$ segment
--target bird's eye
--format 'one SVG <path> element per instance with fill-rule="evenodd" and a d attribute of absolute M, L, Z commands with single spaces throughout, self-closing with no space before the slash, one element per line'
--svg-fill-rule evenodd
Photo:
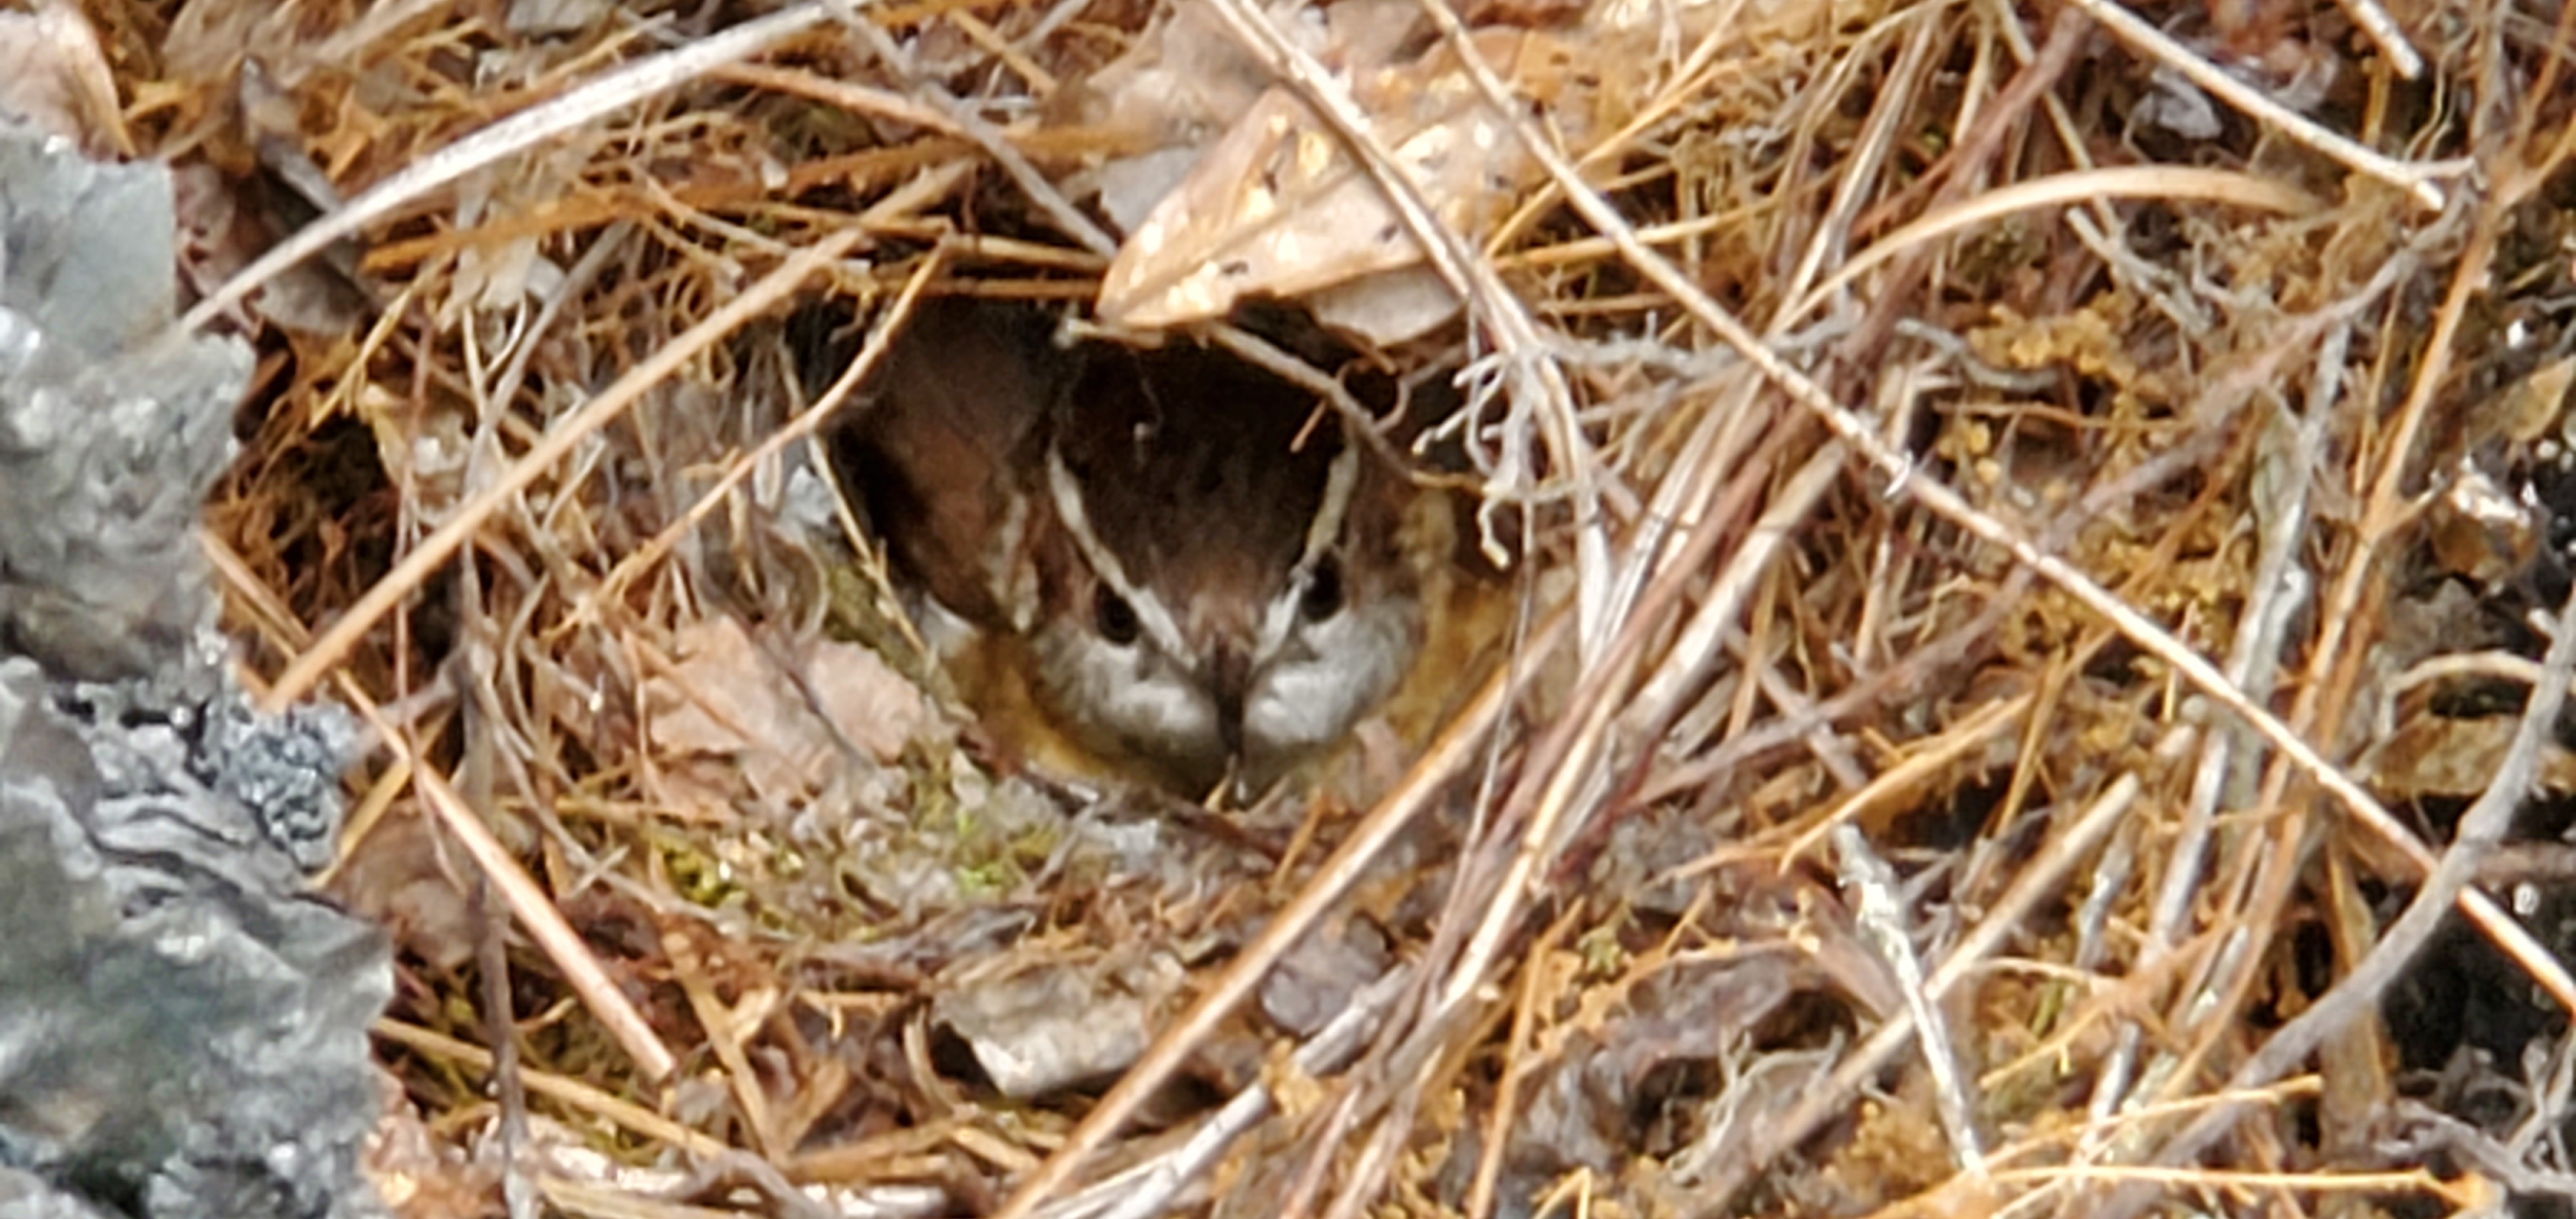
<path fill-rule="evenodd" d="M 1141 634 L 1141 625 L 1133 606 L 1104 583 L 1096 588 L 1094 609 L 1095 625 L 1099 634 L 1111 644 L 1122 647 L 1135 643 Z"/>
<path fill-rule="evenodd" d="M 1299 602 L 1299 613 L 1309 623 L 1320 623 L 1340 613 L 1344 603 L 1343 582 L 1337 561 L 1328 556 L 1319 560 L 1310 572 Z"/>

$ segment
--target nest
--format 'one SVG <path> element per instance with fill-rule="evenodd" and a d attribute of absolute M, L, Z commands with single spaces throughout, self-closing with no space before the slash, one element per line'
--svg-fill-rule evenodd
<path fill-rule="evenodd" d="M 93 5 L 96 63 L 126 104 L 63 113 L 182 168 L 199 323 L 242 326 L 264 352 L 239 463 L 209 509 L 234 627 L 272 699 L 346 698 L 378 731 L 331 890 L 396 929 L 403 974 L 379 1044 L 408 1101 L 387 1115 L 382 1182 L 414 1214 L 488 1210 L 514 1181 L 568 1213 L 635 1213 L 641 1196 L 784 1214 L 1785 1214 L 2459 1211 L 2564 1190 L 2574 982 L 2564 968 L 2569 425 L 2576 132 L 2567 7 L 2196 6 L 1340 1 L 1319 14 L 1222 0 L 839 5 L 262 5 Z M 1415 472 L 1450 491 L 1492 605 L 1456 642 L 1447 699 L 1331 780 L 1216 813 L 998 765 L 913 641 L 878 547 L 821 455 L 836 416 L 920 299 L 949 293 L 1064 303 L 1105 326 L 1210 328 L 1272 299 L 1364 336 L 1374 368 L 1459 392 Z M 845 327 L 851 360 L 813 360 L 815 318 Z"/>

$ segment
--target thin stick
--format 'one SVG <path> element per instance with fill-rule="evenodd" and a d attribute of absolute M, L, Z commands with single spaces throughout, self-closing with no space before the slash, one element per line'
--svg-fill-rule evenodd
<path fill-rule="evenodd" d="M 563 973 L 566 982 L 649 1080 L 668 1079 L 677 1061 L 554 904 L 443 775 L 423 761 L 406 736 L 384 719 L 354 683 L 344 683 L 344 694 L 403 763 L 411 768 L 414 789 L 479 867 L 536 944 Z"/>
<path fill-rule="evenodd" d="M 1120 244 L 1070 201 L 1003 134 L 935 80 L 918 70 L 904 50 L 877 24 L 860 16 L 851 0 L 822 0 L 853 36 L 872 51 L 885 66 L 906 79 L 916 96 L 944 116 L 946 126 L 979 146 L 1053 225 L 1089 252 L 1106 260 L 1114 256 Z"/>
<path fill-rule="evenodd" d="M 592 1114 L 643 1137 L 678 1148 L 694 1156 L 712 1158 L 731 1150 L 723 1142 L 643 1107 L 563 1076 L 541 1071 L 522 1072 L 529 1091 Z M 423 1054 L 448 1059 L 473 1072 L 489 1072 L 494 1062 L 489 1050 L 386 1017 L 377 1021 L 372 1029 L 373 1035 Z"/>
<path fill-rule="evenodd" d="M 2490 784 L 2460 820 L 2454 838 L 2405 909 L 2371 950 L 2322 996 L 2263 1043 L 2228 1080 L 2230 1089 L 2243 1090 L 2266 1085 L 2306 1059 L 2326 1038 L 2369 1011 L 2426 944 L 2486 858 L 2502 840 L 2513 815 L 2533 790 L 2536 768 L 2566 700 L 2571 670 L 2576 670 L 2576 592 L 2562 608 L 2544 663 L 2544 677 L 2531 693 L 2513 739 Z M 2223 1104 L 2207 1110 L 2156 1157 L 2167 1165 L 2185 1160 L 2221 1136 L 2236 1121 L 2241 1105 Z M 2108 1209 L 2113 1215 L 2137 1209 L 2115 1201 Z"/>
<path fill-rule="evenodd" d="M 1260 935 L 1098 1103 L 1039 1170 L 1020 1185 L 992 1219 L 1028 1219 L 1038 1205 L 1064 1185 L 1180 1067 L 1198 1047 L 1413 820 L 1430 807 L 1450 778 L 1476 758 L 1480 741 L 1501 722 L 1515 692 L 1537 673 L 1566 630 L 1562 613 L 1533 635 L 1525 661 L 1495 674 L 1394 792 L 1379 804 L 1286 907 L 1273 917 Z"/>
<path fill-rule="evenodd" d="M 182 333 L 200 330 L 276 275 L 463 176 L 625 107 L 698 78 L 717 66 L 753 56 L 827 19 L 823 4 L 809 3 L 739 25 L 604 75 L 569 94 L 501 119 L 435 152 L 386 179 L 267 251 L 197 304 L 177 325 Z"/>
<path fill-rule="evenodd" d="M 1513 117 L 1515 134 L 1566 191 L 1569 205 L 1598 232 L 1611 239 L 1627 262 L 1866 458 L 1889 482 L 1890 493 L 1905 495 L 1936 515 L 2013 556 L 2015 560 L 2111 622 L 2121 633 L 2255 730 L 2345 808 L 2369 833 L 2399 850 L 2422 871 L 2430 871 L 2433 855 L 2386 807 L 2270 710 L 2251 700 L 2204 657 L 2075 567 L 2045 551 L 2015 528 L 1979 510 L 1946 484 L 1918 472 L 1906 456 L 1753 333 L 1680 269 L 1638 240 L 1635 231 L 1520 114 L 1503 83 L 1468 39 L 1462 23 L 1435 0 L 1424 0 L 1473 78 L 1500 112 Z M 2520 963 L 2556 1002 L 2576 1013 L 2576 979 L 2514 919 L 2477 888 L 2460 892 L 2458 903 L 2471 922 Z"/>
<path fill-rule="evenodd" d="M 2418 79 L 2424 71 L 2424 62 L 2407 39 L 2403 30 L 2376 0 L 2338 0 L 2339 5 L 2388 60 L 2391 68 L 2402 78 L 2410 81 Z M 2544 91 L 2534 96 L 2547 96 Z"/>
<path fill-rule="evenodd" d="M 373 586 L 286 668 L 260 704 L 273 715 L 300 699 L 388 613 L 456 553 L 483 524 L 581 443 L 693 358 L 733 330 L 783 300 L 814 274 L 841 258 L 863 237 L 861 230 L 838 232 L 795 254 L 731 302 L 679 335 L 547 433 L 545 438 L 461 508 Z"/>
<path fill-rule="evenodd" d="M 1874 948 L 1898 982 L 1934 1089 L 1936 1111 L 1960 1169 L 1973 1176 L 1987 1173 L 1987 1160 L 1975 1126 L 1969 1080 L 1955 1049 L 1957 1042 L 1942 1011 L 1925 987 L 1923 967 L 1913 948 L 1914 939 L 1895 871 L 1880 858 L 1857 827 L 1845 821 L 1831 832 L 1844 888 L 1855 896 L 1853 913 L 1865 942 Z"/>
<path fill-rule="evenodd" d="M 668 554 L 686 534 L 721 506 L 734 488 L 792 444 L 809 437 L 856 390 L 883 360 L 884 353 L 910 318 L 919 295 L 948 264 L 941 252 L 923 259 L 900 291 L 884 322 L 873 331 L 858 355 L 816 400 L 750 452 L 740 457 L 683 513 L 642 546 L 623 557 L 575 613 L 574 624 L 596 613 L 604 602 L 613 602 L 635 577 Z"/>
<path fill-rule="evenodd" d="M 2247 86 L 2111 0 L 2070 0 L 2073 6 L 2095 19 L 2132 47 L 2183 75 L 2190 82 L 2253 118 L 2279 129 L 2286 137 L 2349 168 L 2404 191 L 2429 208 L 2440 210 L 2446 198 L 2434 180 L 2464 175 L 2475 164 L 2466 158 L 2433 163 L 2398 162 L 2322 127 Z"/>
<path fill-rule="evenodd" d="M 2086 856 L 2120 821 L 2143 789 L 2135 773 L 2125 773 L 2109 784 L 2094 802 L 2044 845 L 2038 857 L 2018 871 L 2012 884 L 1981 921 L 1964 936 L 1924 983 L 1926 997 L 1936 1001 L 2000 949 L 2042 899 L 2057 891 L 2076 862 Z M 1875 1076 L 1916 1031 L 1911 1010 L 1899 1010 L 1845 1057 L 1827 1081 L 1810 1089 L 1790 1112 L 1763 1130 L 1758 1141 L 1737 1161 L 1743 1173 L 1789 1148 L 1818 1127 Z M 1726 1197 L 1740 1181 L 1731 1179 L 1715 1182 L 1713 1197 Z"/>
<path fill-rule="evenodd" d="M 1872 269 L 1920 244 L 1953 234 L 2010 214 L 2113 198 L 2146 198 L 2207 201 L 2284 213 L 2312 212 L 2319 202 L 2294 187 L 2237 171 L 2182 166 L 2143 165 L 2070 172 L 2014 182 L 1930 211 L 1868 246 L 1785 311 L 1774 329 L 1785 329 Z"/>

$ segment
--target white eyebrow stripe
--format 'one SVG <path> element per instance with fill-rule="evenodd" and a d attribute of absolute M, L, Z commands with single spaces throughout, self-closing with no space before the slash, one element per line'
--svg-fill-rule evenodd
<path fill-rule="evenodd" d="M 1047 448 L 1047 476 L 1052 499 L 1084 559 L 1096 577 L 1109 585 L 1136 613 L 1148 636 L 1166 656 L 1182 661 L 1190 655 L 1177 623 L 1160 600 L 1132 583 L 1117 560 L 1098 539 L 1088 519 L 1080 491 L 1055 444 Z"/>
<path fill-rule="evenodd" d="M 1342 448 L 1330 465 L 1322 499 L 1309 525 L 1300 562 L 1300 569 L 1309 568 L 1339 541 L 1354 492 L 1359 471 L 1360 447 L 1348 433 L 1348 424 L 1345 420 Z"/>

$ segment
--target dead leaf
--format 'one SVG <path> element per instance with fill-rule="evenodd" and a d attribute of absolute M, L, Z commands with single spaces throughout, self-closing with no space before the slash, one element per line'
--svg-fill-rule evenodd
<path fill-rule="evenodd" d="M 1133 1063 L 1151 1043 L 1156 1015 L 1179 989 L 1181 974 L 1168 958 L 1157 957 L 1145 963 L 1102 961 L 1045 964 L 1010 976 L 981 981 L 941 994 L 932 1003 L 932 1018 L 966 1044 L 993 1085 L 1006 1096 L 1027 1100 L 1112 1077 Z"/>
<path fill-rule="evenodd" d="M 817 639 L 803 647 L 793 660 L 803 677 L 802 687 L 751 641 L 737 621 L 718 618 L 683 629 L 677 642 L 677 672 L 645 684 L 653 742 L 664 750 L 736 766 L 758 794 L 773 801 L 790 799 L 826 781 L 833 767 L 846 764 L 843 741 L 879 764 L 894 762 L 929 719 L 920 692 L 872 652 L 852 644 Z M 828 721 L 814 714 L 817 703 Z"/>
<path fill-rule="evenodd" d="M 386 928 L 403 950 L 440 971 L 461 968 L 470 958 L 483 925 L 468 895 L 452 875 L 436 830 L 425 815 L 389 815 L 353 846 L 332 879 L 330 892 L 357 913 Z"/>
<path fill-rule="evenodd" d="M 1146 133 L 1157 147 L 1194 147 L 1236 122 L 1270 84 L 1270 78 L 1255 59 L 1237 45 L 1208 5 L 1171 6 L 1123 56 L 1065 91 L 1051 105 L 1055 121 Z M 1296 21 L 1283 18 L 1282 28 L 1298 29 Z"/>
<path fill-rule="evenodd" d="M 2513 715 L 2464 718 L 2422 715 L 2397 730 L 2368 760 L 2372 786 L 2385 798 L 2408 800 L 2428 798 L 2473 798 L 2483 793 L 2503 760 L 2519 722 Z M 2576 792 L 2576 755 L 2554 743 L 2545 743 L 2535 782 L 2541 790 L 2554 793 Z"/>
<path fill-rule="evenodd" d="M 1298 296 L 1422 263 L 1425 254 L 1381 192 L 1317 115 L 1283 88 L 1268 91 L 1130 235 L 1104 280 L 1098 311 L 1112 323 L 1151 328 L 1220 316 L 1246 295 Z M 1362 73 L 1353 90 L 1397 162 L 1420 185 L 1440 224 L 1471 237 L 1491 231 L 1542 171 L 1503 117 L 1491 108 L 1445 44 L 1415 63 Z M 1546 32 L 1499 29 L 1475 34 L 1476 49 L 1524 99 L 1543 108 L 1554 107 L 1586 73 L 1577 60 L 1593 46 Z M 1554 116 L 1560 139 L 1580 147 L 1590 128 L 1580 106 Z"/>
<path fill-rule="evenodd" d="M 1096 171 L 1101 207 L 1121 233 L 1134 233 L 1160 202 L 1185 181 L 1211 144 L 1239 123 L 1275 82 L 1260 60 L 1243 50 L 1212 10 L 1201 4 L 1168 7 L 1117 61 L 1057 92 L 1048 105 L 1051 123 L 1135 134 L 1140 151 L 1111 160 Z M 1424 23 L 1415 0 L 1340 0 L 1320 10 L 1297 4 L 1276 10 L 1271 17 L 1292 39 L 1326 63 L 1347 70 L 1383 67 Z"/>
<path fill-rule="evenodd" d="M 1441 275 L 1430 267 L 1417 265 L 1366 276 L 1350 282 L 1325 288 L 1309 295 L 1307 303 L 1317 323 L 1335 332 L 1358 337 L 1384 349 L 1421 337 L 1446 322 L 1457 311 L 1458 299 Z"/>
<path fill-rule="evenodd" d="M 807 650 L 805 661 L 806 680 L 834 725 L 855 745 L 882 762 L 893 762 L 928 724 L 928 713 L 920 692 L 874 652 L 856 644 L 818 639 Z"/>
<path fill-rule="evenodd" d="M 172 80 L 203 83 L 230 79 L 237 66 L 255 48 L 277 50 L 294 44 L 292 20 L 275 6 L 243 0 L 184 0 L 162 44 L 167 73 Z"/>

